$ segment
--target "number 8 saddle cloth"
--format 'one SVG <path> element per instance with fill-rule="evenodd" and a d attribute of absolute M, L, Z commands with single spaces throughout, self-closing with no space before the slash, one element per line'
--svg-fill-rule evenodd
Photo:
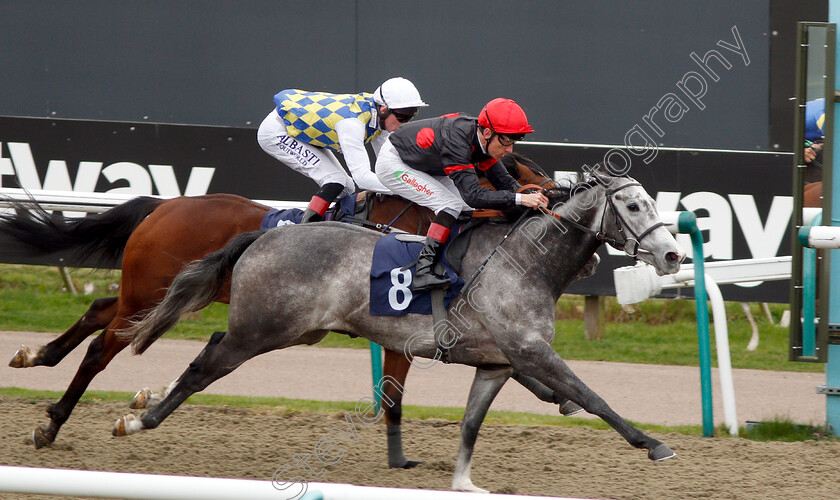
<path fill-rule="evenodd" d="M 377 243 L 373 255 L 370 277 L 370 314 L 384 316 L 401 316 L 409 313 L 424 314 L 432 314 L 431 297 L 430 292 L 414 293 L 411 289 L 417 259 L 425 237 L 395 233 L 383 236 Z M 456 272 L 446 258 L 449 247 L 457 237 L 458 231 L 457 225 L 452 231 L 450 237 L 441 253 L 441 260 L 451 284 L 445 295 L 444 304 L 447 309 L 452 299 L 457 296 L 464 285 L 464 281 Z"/>

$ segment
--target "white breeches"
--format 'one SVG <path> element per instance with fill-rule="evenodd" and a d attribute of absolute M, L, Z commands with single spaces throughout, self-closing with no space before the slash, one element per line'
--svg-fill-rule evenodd
<path fill-rule="evenodd" d="M 375 171 L 380 181 L 395 194 L 432 210 L 437 215 L 440 211 L 444 211 L 457 218 L 461 212 L 474 210 L 463 201 L 457 188 L 452 180 L 447 176 L 435 176 L 414 169 L 403 162 L 393 145 L 388 139 L 382 147 L 376 162 Z"/>
<path fill-rule="evenodd" d="M 292 169 L 312 179 L 320 186 L 331 183 L 337 183 L 343 185 L 344 189 L 338 198 L 354 193 L 356 189 L 355 184 L 331 151 L 325 148 L 313 146 L 298 140 L 287 133 L 285 124 L 276 111 L 272 110 L 262 122 L 257 133 L 257 141 L 264 151 Z"/>

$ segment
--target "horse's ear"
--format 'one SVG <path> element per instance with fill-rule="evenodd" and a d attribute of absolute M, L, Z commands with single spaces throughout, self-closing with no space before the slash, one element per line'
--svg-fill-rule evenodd
<path fill-rule="evenodd" d="M 614 164 L 605 162 L 600 162 L 589 172 L 594 181 L 605 185 L 609 182 L 609 178 L 618 176 L 616 175 L 617 169 Z"/>
<path fill-rule="evenodd" d="M 596 168 L 588 168 L 584 169 L 583 167 L 579 168 L 574 171 L 575 175 L 574 183 L 584 183 L 590 181 L 594 179 L 593 171 L 597 171 L 599 164 L 596 164 Z"/>

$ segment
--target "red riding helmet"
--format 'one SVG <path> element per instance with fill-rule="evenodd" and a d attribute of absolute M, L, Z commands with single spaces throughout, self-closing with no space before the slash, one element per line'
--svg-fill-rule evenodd
<path fill-rule="evenodd" d="M 527 117 L 522 108 L 511 99 L 501 98 L 496 98 L 491 101 L 483 108 L 478 117 L 478 124 L 484 128 L 489 128 L 497 133 L 509 135 L 519 135 L 535 132 L 528 123 Z"/>

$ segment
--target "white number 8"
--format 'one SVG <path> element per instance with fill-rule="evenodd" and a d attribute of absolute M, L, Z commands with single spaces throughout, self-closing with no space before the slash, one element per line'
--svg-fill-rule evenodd
<path fill-rule="evenodd" d="M 411 272 L 408 270 L 402 270 L 398 267 L 391 270 L 390 274 L 392 286 L 389 290 L 388 295 L 389 304 L 392 309 L 399 311 L 406 309 L 410 304 L 412 297 L 412 293 L 410 288 L 411 282 Z M 402 300 L 398 300 L 398 293 L 402 292 Z"/>

